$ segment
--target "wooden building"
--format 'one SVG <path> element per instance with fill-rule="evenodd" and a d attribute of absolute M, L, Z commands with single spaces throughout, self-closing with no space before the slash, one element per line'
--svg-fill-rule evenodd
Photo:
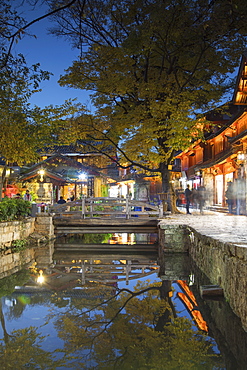
<path fill-rule="evenodd" d="M 190 184 L 192 188 L 197 188 L 201 185 L 206 187 L 207 205 L 226 209 L 227 205 L 225 193 L 227 189 L 228 182 L 232 182 L 234 186 L 235 202 L 234 207 L 236 213 L 246 214 L 246 200 L 247 158 L 247 58 L 247 54 L 242 56 L 235 89 L 232 102 L 222 107 L 216 112 L 210 112 L 205 117 L 208 123 L 206 128 L 204 141 L 200 140 L 194 143 L 186 150 L 182 152 L 176 157 L 181 159 L 181 170 L 182 175 L 180 179 L 181 188 L 185 189 L 186 185 Z"/>
<path fill-rule="evenodd" d="M 77 161 L 75 157 L 68 157 L 67 155 L 59 154 L 55 154 L 51 156 L 48 156 L 42 161 L 30 167 L 19 177 L 19 181 L 22 185 L 22 188 L 28 188 L 35 197 L 36 202 L 42 202 L 51 204 L 57 201 L 61 195 L 65 200 L 69 199 L 73 196 L 77 199 L 82 197 L 82 195 L 99 197 L 108 195 L 108 183 L 115 181 L 111 177 L 104 173 L 99 171 L 96 166 L 92 167 Z"/>

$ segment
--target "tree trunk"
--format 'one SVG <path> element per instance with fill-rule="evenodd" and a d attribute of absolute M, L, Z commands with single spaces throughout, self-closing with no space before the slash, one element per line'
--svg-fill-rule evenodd
<path fill-rule="evenodd" d="M 172 286 L 172 282 L 169 280 L 162 280 L 162 285 L 160 289 L 160 299 L 165 300 L 166 300 L 169 305 L 170 308 L 167 308 L 159 318 L 156 325 L 155 329 L 156 331 L 165 332 L 165 326 L 169 324 L 172 320 L 172 317 L 176 318 L 178 316 L 177 315 L 173 302 L 171 298 Z"/>
<path fill-rule="evenodd" d="M 9 342 L 9 335 L 6 329 L 5 320 L 5 319 L 4 315 L 1 300 L 0 303 L 0 320 L 4 336 L 4 340 L 5 344 L 8 344 Z"/>
<path fill-rule="evenodd" d="M 2 194 L 4 187 L 6 176 L 6 165 L 3 169 L 3 171 L 0 177 L 0 201 L 2 201 Z"/>
<path fill-rule="evenodd" d="M 162 191 L 164 195 L 164 201 L 163 199 L 164 206 L 164 210 L 166 207 L 168 212 L 169 211 L 172 213 L 179 213 L 179 212 L 176 206 L 176 195 L 171 182 L 170 176 L 170 172 L 168 169 L 168 164 L 164 163 L 160 163 L 160 169 L 162 181 Z"/>

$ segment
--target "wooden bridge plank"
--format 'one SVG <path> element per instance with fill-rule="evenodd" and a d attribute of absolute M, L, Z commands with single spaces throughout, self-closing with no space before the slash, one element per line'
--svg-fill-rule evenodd
<path fill-rule="evenodd" d="M 57 261 L 66 261 L 70 264 L 72 259 L 76 259 L 81 260 L 90 258 L 103 261 L 107 259 L 107 261 L 112 260 L 117 260 L 121 259 L 125 260 L 129 260 L 130 254 L 125 251 L 118 250 L 107 253 L 107 256 L 102 250 L 95 253 L 92 251 L 78 250 L 74 251 L 68 250 L 59 251 L 55 249 L 53 257 Z M 137 253 L 131 253 L 131 259 L 141 260 L 144 263 L 148 263 L 152 260 L 157 261 L 157 252 L 154 250 L 152 251 L 141 254 Z"/>
<path fill-rule="evenodd" d="M 99 225 L 97 226 L 104 225 L 109 225 L 109 222 L 111 225 L 124 226 L 122 227 L 134 225 L 137 226 L 156 226 L 156 228 L 158 224 L 158 220 L 154 218 L 148 218 L 144 219 L 140 218 L 122 219 L 111 219 L 113 220 L 99 218 L 95 218 L 83 219 L 84 218 L 74 220 L 70 219 L 66 219 L 58 217 L 54 217 L 54 225 L 83 225 L 92 226 Z"/>

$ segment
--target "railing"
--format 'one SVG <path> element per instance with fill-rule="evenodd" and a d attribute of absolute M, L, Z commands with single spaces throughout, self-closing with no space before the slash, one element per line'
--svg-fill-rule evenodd
<path fill-rule="evenodd" d="M 126 199 L 124 198 L 98 197 L 96 198 L 91 197 L 89 198 L 83 197 L 82 199 L 62 204 L 56 204 L 49 207 L 48 211 L 52 213 L 59 214 L 65 216 L 79 216 L 83 218 L 104 217 L 123 217 L 127 219 L 138 216 L 156 216 L 162 219 L 163 215 L 163 205 L 156 206 L 145 202 L 136 200 L 131 200 L 128 196 Z"/>

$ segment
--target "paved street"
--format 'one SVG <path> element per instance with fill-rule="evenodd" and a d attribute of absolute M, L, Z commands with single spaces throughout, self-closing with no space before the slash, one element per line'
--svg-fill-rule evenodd
<path fill-rule="evenodd" d="M 242 247 L 247 247 L 247 216 L 240 215 L 240 216 L 235 215 L 231 215 L 227 213 L 214 212 L 205 210 L 201 216 L 199 210 L 192 209 L 189 211 L 193 214 L 189 215 L 185 214 L 185 209 L 180 208 L 181 214 L 174 214 L 166 216 L 162 223 L 177 224 L 185 224 L 190 226 L 202 234 L 206 235 L 224 242 L 229 242 Z"/>

